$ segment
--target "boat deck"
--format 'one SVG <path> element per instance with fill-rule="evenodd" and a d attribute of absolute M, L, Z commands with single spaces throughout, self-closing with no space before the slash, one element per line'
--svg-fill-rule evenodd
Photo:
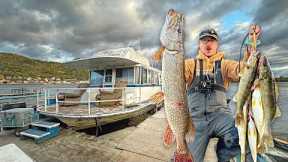
<path fill-rule="evenodd" d="M 104 114 L 114 113 L 119 112 L 132 110 L 133 108 L 137 108 L 137 107 L 142 105 L 140 104 L 137 105 L 126 107 L 121 106 L 123 105 L 106 107 L 101 107 L 91 106 L 90 111 L 90 115 L 89 114 L 89 112 L 88 105 L 80 104 L 79 105 L 65 106 L 58 106 L 58 113 L 57 110 L 56 105 L 47 107 L 46 112 L 44 107 L 39 108 L 39 110 L 41 113 L 54 114 L 68 116 L 88 116 L 93 115 Z"/>

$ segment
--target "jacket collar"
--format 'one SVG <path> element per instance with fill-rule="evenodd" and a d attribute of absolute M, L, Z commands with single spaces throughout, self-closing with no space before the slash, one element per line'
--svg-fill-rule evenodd
<path fill-rule="evenodd" d="M 200 59 L 201 59 L 205 61 L 213 62 L 217 60 L 220 60 L 224 58 L 224 54 L 222 52 L 218 52 L 210 57 L 205 56 L 202 52 L 199 51 L 197 57 L 195 58 Z"/>

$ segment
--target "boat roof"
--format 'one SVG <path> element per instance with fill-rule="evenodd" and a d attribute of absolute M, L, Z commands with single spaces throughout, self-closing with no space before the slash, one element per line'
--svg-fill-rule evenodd
<path fill-rule="evenodd" d="M 128 47 L 129 48 L 122 48 L 105 50 L 95 53 L 92 57 L 75 60 L 65 63 L 69 66 L 70 65 L 76 67 L 90 69 L 96 69 L 94 70 L 101 69 L 113 68 L 122 67 L 133 66 L 139 64 L 149 67 L 149 60 L 143 55 L 136 51 L 132 48 Z"/>

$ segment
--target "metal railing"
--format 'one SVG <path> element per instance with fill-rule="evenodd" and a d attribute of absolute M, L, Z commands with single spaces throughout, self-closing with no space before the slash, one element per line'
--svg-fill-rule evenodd
<path fill-rule="evenodd" d="M 68 104 L 77 106 L 82 105 L 87 105 L 88 113 L 88 115 L 92 115 L 91 110 L 94 108 L 98 108 L 101 106 L 97 106 L 97 103 L 117 102 L 121 103 L 121 105 L 117 107 L 123 110 L 125 110 L 126 105 L 132 105 L 141 102 L 141 100 L 142 92 L 141 87 L 132 87 L 112 88 L 108 87 L 106 88 L 50 88 L 44 89 L 44 95 L 41 95 L 37 96 L 37 105 L 43 109 L 44 107 L 44 112 L 48 112 L 49 108 L 49 112 L 58 113 L 61 106 L 62 105 Z M 97 95 L 107 94 L 107 93 L 112 95 L 116 93 L 117 90 L 120 90 L 122 92 L 121 97 L 117 97 L 113 98 L 113 96 L 109 99 L 102 99 L 98 100 Z M 70 99 L 69 101 L 69 97 L 63 100 L 60 96 L 64 94 L 78 94 L 83 90 L 86 91 L 78 97 L 74 97 L 78 99 L 74 99 L 76 100 Z M 103 108 L 102 105 L 101 108 Z"/>
<path fill-rule="evenodd" d="M 5 105 L 10 104 L 22 102 L 25 102 L 27 106 L 28 107 L 32 107 L 36 106 L 38 102 L 37 100 L 39 95 L 44 95 L 44 89 L 40 87 L 34 87 L 32 88 L 0 88 L 0 108 Z"/>
<path fill-rule="evenodd" d="M 96 108 L 105 108 L 105 106 L 98 106 L 114 102 L 118 102 L 117 110 L 116 108 L 115 111 L 126 110 L 126 108 L 139 104 L 143 100 L 147 99 L 147 88 L 145 93 L 144 90 L 147 87 L 131 87 L 113 88 L 109 87 L 101 88 L 92 87 L 86 88 L 62 88 L 50 87 L 46 88 L 42 87 L 35 87 L 31 88 L 23 89 L 23 93 L 17 93 L 21 91 L 16 88 L 0 88 L 0 109 L 4 105 L 12 103 L 25 102 L 28 107 L 33 107 L 37 106 L 39 111 L 46 112 L 59 113 L 63 110 L 61 105 L 69 104 L 74 105 L 81 105 L 83 111 L 85 111 L 86 115 L 90 115 L 96 112 L 101 112 Z M 97 94 L 101 96 L 102 91 L 104 93 L 114 92 L 118 90 L 122 91 L 121 97 L 116 98 L 96 99 Z M 70 99 L 64 100 L 58 97 L 62 94 L 68 93 L 73 94 L 79 94 L 81 90 L 86 91 L 76 100 Z M 8 93 L 10 95 L 4 95 Z M 152 91 L 150 92 L 152 96 Z"/>

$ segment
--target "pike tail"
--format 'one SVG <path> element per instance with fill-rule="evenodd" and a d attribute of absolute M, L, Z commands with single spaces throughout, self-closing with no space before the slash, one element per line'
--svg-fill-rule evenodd
<path fill-rule="evenodd" d="M 169 147 L 173 144 L 175 143 L 175 137 L 168 123 L 167 124 L 165 131 L 164 129 L 163 140 L 164 146 Z"/>
<path fill-rule="evenodd" d="M 274 144 L 272 135 L 264 135 L 262 139 L 266 146 L 270 147 L 274 147 Z"/>
<path fill-rule="evenodd" d="M 174 154 L 173 162 L 191 162 L 195 161 L 193 160 L 193 156 L 189 153 L 183 154 L 177 152 L 177 150 Z"/>

